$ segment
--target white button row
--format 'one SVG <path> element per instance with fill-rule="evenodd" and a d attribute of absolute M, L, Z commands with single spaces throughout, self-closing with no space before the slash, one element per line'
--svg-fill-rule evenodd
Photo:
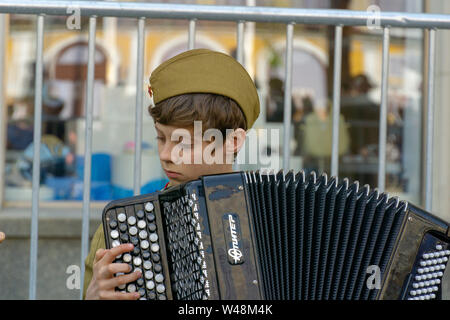
<path fill-rule="evenodd" d="M 429 300 L 437 298 L 435 297 L 437 296 L 433 293 L 431 294 L 429 294 L 418 297 L 411 297 L 407 299 L 409 300 Z"/>
<path fill-rule="evenodd" d="M 422 294 L 431 293 L 435 291 L 438 291 L 438 287 L 436 286 L 432 286 L 434 287 L 422 288 L 424 289 L 411 290 L 410 293 L 411 296 L 414 296 Z"/>
<path fill-rule="evenodd" d="M 428 253 L 423 254 L 422 257 L 425 259 L 436 258 L 450 255 L 450 250 L 445 250 L 443 251 Z"/>

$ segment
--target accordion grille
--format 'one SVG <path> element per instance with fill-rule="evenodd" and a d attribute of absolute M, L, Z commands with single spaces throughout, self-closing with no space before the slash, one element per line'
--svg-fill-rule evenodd
<path fill-rule="evenodd" d="M 303 171 L 296 174 L 280 172 L 277 174 L 256 172 L 246 172 L 247 178 L 249 201 L 251 206 L 258 258 L 261 269 L 265 297 L 269 299 L 299 299 L 306 300 L 329 299 L 333 300 L 354 299 L 376 299 L 378 290 L 367 285 L 368 266 L 376 266 L 383 273 L 386 269 L 404 218 L 406 204 L 375 190 L 371 191 L 368 186 L 360 188 L 357 182 L 350 184 L 346 178 L 339 185 L 334 178 L 328 180 L 326 174 L 317 178 L 314 172 L 307 177 Z"/>

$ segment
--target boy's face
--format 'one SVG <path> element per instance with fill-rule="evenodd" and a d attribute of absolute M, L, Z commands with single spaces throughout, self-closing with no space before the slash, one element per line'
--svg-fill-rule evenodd
<path fill-rule="evenodd" d="M 232 163 L 225 161 L 229 158 L 223 150 L 225 149 L 223 144 L 207 141 L 203 141 L 203 136 L 194 136 L 194 127 L 186 128 L 181 128 L 156 122 L 155 126 L 157 134 L 158 151 L 162 168 L 169 179 L 171 185 L 177 185 L 188 181 L 197 179 L 202 175 L 224 173 L 232 171 Z M 205 158 L 205 154 L 208 155 L 218 156 L 215 163 L 211 163 L 211 159 Z"/>

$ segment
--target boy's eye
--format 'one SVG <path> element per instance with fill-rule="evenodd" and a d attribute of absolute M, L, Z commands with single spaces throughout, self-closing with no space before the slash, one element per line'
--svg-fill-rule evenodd
<path fill-rule="evenodd" d="M 156 136 L 156 139 L 162 141 L 164 140 L 164 137 L 162 136 Z"/>

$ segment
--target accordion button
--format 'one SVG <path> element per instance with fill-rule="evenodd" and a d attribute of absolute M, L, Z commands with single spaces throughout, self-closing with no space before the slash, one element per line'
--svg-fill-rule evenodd
<path fill-rule="evenodd" d="M 154 267 L 154 271 L 156 272 L 160 272 L 162 271 L 162 267 L 161 264 L 155 264 Z"/>
<path fill-rule="evenodd" d="M 134 265 L 136 266 L 140 266 L 142 262 L 141 258 L 139 257 L 135 257 L 133 260 Z"/>
<path fill-rule="evenodd" d="M 148 280 L 153 278 L 153 272 L 151 271 L 146 271 L 144 275 L 144 277 Z"/>
<path fill-rule="evenodd" d="M 119 284 L 118 289 L 123 290 L 126 288 L 126 285 L 124 284 L 121 285 L 120 286 Z"/>
<path fill-rule="evenodd" d="M 144 288 L 140 288 L 138 291 L 141 297 L 144 297 L 145 295 L 145 289 Z M 140 298 L 143 300 L 145 300 L 145 298 Z"/>
<path fill-rule="evenodd" d="M 127 287 L 127 291 L 130 292 L 135 292 L 136 290 L 136 286 L 133 284 L 129 284 Z"/>
<path fill-rule="evenodd" d="M 153 211 L 154 207 L 153 203 L 149 202 L 148 201 L 145 205 L 145 210 L 148 212 Z"/>
<path fill-rule="evenodd" d="M 160 249 L 158 244 L 157 243 L 153 243 L 151 246 L 151 250 L 154 252 L 158 252 L 159 250 Z"/>
<path fill-rule="evenodd" d="M 419 286 L 419 284 L 417 283 L 413 283 L 413 288 L 417 289 Z"/>
<path fill-rule="evenodd" d="M 439 279 L 435 279 L 435 284 L 440 284 L 441 282 L 441 280 Z"/>
<path fill-rule="evenodd" d="M 150 252 L 146 251 L 142 252 L 142 255 L 143 259 L 147 260 L 147 258 L 148 260 L 151 256 Z M 141 246 L 142 248 L 142 245 Z"/>
<path fill-rule="evenodd" d="M 151 269 L 152 265 L 151 261 L 146 260 L 148 261 L 144 261 L 143 265 L 144 269 L 148 270 Z"/>
<path fill-rule="evenodd" d="M 137 228 L 133 226 L 133 228 L 132 226 L 129 230 L 129 233 L 132 235 L 136 235 L 137 233 Z"/>
<path fill-rule="evenodd" d="M 116 220 L 112 219 L 114 220 L 111 220 L 109 224 L 112 229 L 116 228 L 118 224 Z"/>
<path fill-rule="evenodd" d="M 165 290 L 165 286 L 163 284 L 159 284 L 158 286 L 157 284 L 156 291 L 159 293 L 163 293 Z"/>
<path fill-rule="evenodd" d="M 146 226 L 146 222 L 143 220 L 139 220 L 137 223 L 137 225 L 139 229 L 144 229 Z"/>
<path fill-rule="evenodd" d="M 129 237 L 128 234 L 123 233 L 123 234 L 120 235 L 120 238 L 123 243 L 127 243 L 129 241 Z"/>
<path fill-rule="evenodd" d="M 155 220 L 155 215 L 152 213 L 148 213 L 147 216 L 147 220 L 151 222 Z"/>
<path fill-rule="evenodd" d="M 119 226 L 119 230 L 122 232 L 126 232 L 127 230 L 127 225 L 125 224 L 120 224 Z"/>
<path fill-rule="evenodd" d="M 154 232 L 156 229 L 156 224 L 152 223 L 151 222 L 148 226 L 149 230 L 152 232 Z"/>
<path fill-rule="evenodd" d="M 433 292 L 430 296 L 431 299 L 435 299 L 436 297 L 436 296 Z"/>
<path fill-rule="evenodd" d="M 149 237 L 150 241 L 152 242 L 156 242 L 158 239 L 158 235 L 155 233 L 151 233 Z"/>
<path fill-rule="evenodd" d="M 110 234 L 111 238 L 116 239 L 119 237 L 119 232 L 116 230 L 112 230 Z"/>
<path fill-rule="evenodd" d="M 154 289 L 155 285 L 156 284 L 152 281 L 147 281 L 146 286 L 146 288 L 150 290 Z"/>
<path fill-rule="evenodd" d="M 134 225 L 136 222 L 136 218 L 134 216 L 130 216 L 127 221 L 128 221 L 129 226 L 130 225 Z"/>
<path fill-rule="evenodd" d="M 442 245 L 438 245 L 440 244 L 436 245 L 436 250 L 440 250 L 439 251 L 443 249 Z"/>
<path fill-rule="evenodd" d="M 148 249 L 149 245 L 149 242 L 146 240 L 145 240 L 141 242 L 141 247 L 144 249 Z"/>
<path fill-rule="evenodd" d="M 123 258 L 124 262 L 128 263 L 131 262 L 132 257 L 129 253 L 125 253 L 127 254 L 124 254 Z"/>
<path fill-rule="evenodd" d="M 132 253 L 134 256 L 138 256 L 140 252 L 140 248 L 137 246 L 135 246 L 132 252 Z"/>
<path fill-rule="evenodd" d="M 112 246 L 113 248 L 119 246 L 120 244 L 121 243 L 117 240 L 115 240 L 112 242 Z"/>
<path fill-rule="evenodd" d="M 125 222 L 126 218 L 126 215 L 123 213 L 118 214 L 118 218 L 117 216 L 119 222 Z"/>
<path fill-rule="evenodd" d="M 158 300 L 166 300 L 166 296 L 164 294 L 160 294 L 159 296 L 158 294 Z"/>
<path fill-rule="evenodd" d="M 143 210 L 139 210 L 136 212 L 136 216 L 140 219 L 144 218 L 144 214 L 145 215 Z"/>
<path fill-rule="evenodd" d="M 139 237 L 142 239 L 146 239 L 148 235 L 146 231 L 145 230 L 141 230 L 139 233 Z"/>
<path fill-rule="evenodd" d="M 164 276 L 160 273 L 159 273 L 155 275 L 155 278 L 156 282 L 160 283 L 164 281 Z"/>
<path fill-rule="evenodd" d="M 437 274 L 438 277 L 442 277 L 443 276 L 443 272 L 439 271 Z"/>
<path fill-rule="evenodd" d="M 152 255 L 152 259 L 154 262 L 158 262 L 160 260 L 160 256 L 159 255 L 155 253 L 155 254 Z"/>
<path fill-rule="evenodd" d="M 156 293 L 152 291 L 153 292 L 149 292 L 148 294 L 148 298 L 152 300 L 154 300 L 156 297 Z"/>
<path fill-rule="evenodd" d="M 139 239 L 136 237 L 131 237 L 130 242 L 135 246 L 137 246 L 139 243 Z"/>
<path fill-rule="evenodd" d="M 143 278 L 138 278 L 136 282 L 139 287 L 142 287 L 144 285 L 144 281 Z"/>

